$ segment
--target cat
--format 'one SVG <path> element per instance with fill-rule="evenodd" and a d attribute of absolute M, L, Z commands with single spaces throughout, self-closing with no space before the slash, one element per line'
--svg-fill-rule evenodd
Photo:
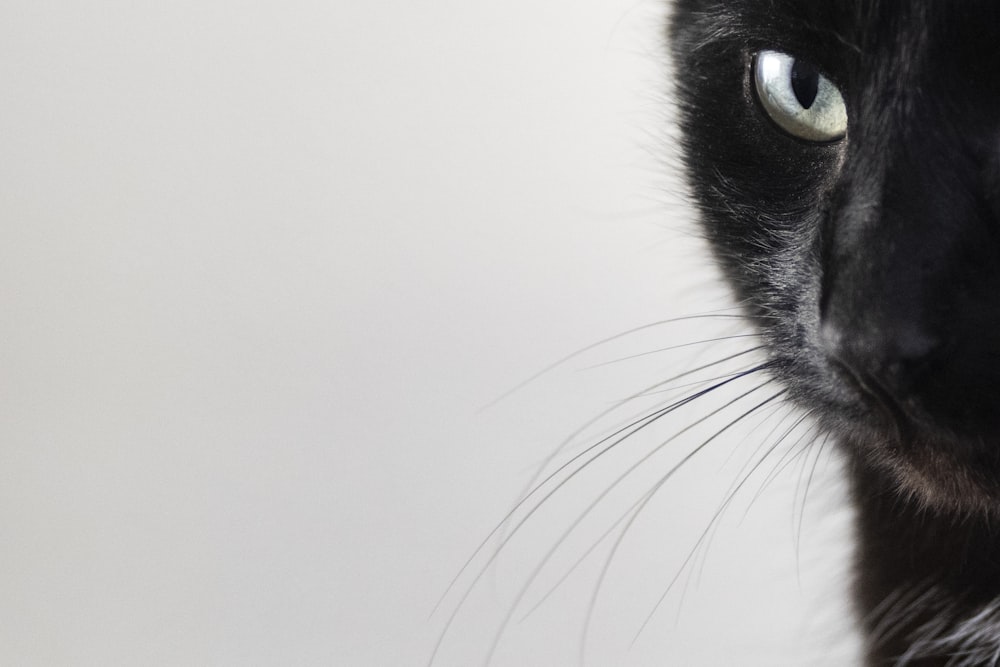
<path fill-rule="evenodd" d="M 770 373 L 842 450 L 857 512 L 854 598 L 868 665 L 1000 665 L 1000 3 L 981 0 L 676 0 L 668 27 L 688 184 L 716 262 L 765 344 Z"/>

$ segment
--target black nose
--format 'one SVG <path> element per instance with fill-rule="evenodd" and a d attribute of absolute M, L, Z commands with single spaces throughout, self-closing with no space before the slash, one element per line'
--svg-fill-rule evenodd
<path fill-rule="evenodd" d="M 900 322 L 889 325 L 850 328 L 827 321 L 821 327 L 821 341 L 829 358 L 850 376 L 866 393 L 875 394 L 880 401 L 891 400 L 898 407 L 911 403 L 928 389 L 928 385 L 933 379 L 933 370 L 942 348 L 940 340 L 919 326 Z"/>

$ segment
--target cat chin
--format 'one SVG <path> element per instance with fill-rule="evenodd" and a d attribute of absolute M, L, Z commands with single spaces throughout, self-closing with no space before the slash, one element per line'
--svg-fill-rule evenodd
<path fill-rule="evenodd" d="M 965 517 L 984 515 L 1000 520 L 1000 426 L 995 415 L 965 414 L 965 423 L 934 414 L 915 401 L 902 402 L 884 392 L 873 391 L 874 383 L 860 384 L 830 361 L 815 362 L 818 355 L 810 357 L 814 364 L 793 366 L 793 371 L 780 377 L 797 388 L 792 399 L 817 417 L 822 429 L 837 437 L 854 464 L 878 472 L 886 485 L 886 489 L 903 501 L 930 512 Z"/>
<path fill-rule="evenodd" d="M 903 441 L 896 436 L 870 435 L 866 436 L 854 435 L 847 443 L 859 462 L 880 471 L 894 486 L 893 490 L 900 498 L 930 512 L 967 517 L 980 516 L 1000 517 L 1000 462 L 985 463 L 982 456 L 964 439 L 939 437 L 911 434 Z"/>

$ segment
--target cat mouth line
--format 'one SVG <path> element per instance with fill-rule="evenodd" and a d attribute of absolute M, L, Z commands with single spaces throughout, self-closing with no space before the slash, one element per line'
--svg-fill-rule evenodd
<path fill-rule="evenodd" d="M 873 375 L 857 371 L 848 364 L 832 355 L 829 360 L 842 377 L 864 398 L 871 399 L 864 401 L 869 404 L 873 402 L 893 426 L 895 439 L 900 442 L 904 441 L 913 434 L 914 426 L 914 419 L 883 385 Z"/>

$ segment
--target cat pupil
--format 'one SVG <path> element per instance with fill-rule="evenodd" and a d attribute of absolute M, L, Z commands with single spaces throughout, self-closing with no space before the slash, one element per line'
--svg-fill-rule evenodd
<path fill-rule="evenodd" d="M 809 64 L 799 60 L 795 60 L 791 70 L 791 85 L 798 101 L 804 109 L 809 109 L 815 101 L 818 92 L 819 78 L 819 73 L 818 69 Z"/>

